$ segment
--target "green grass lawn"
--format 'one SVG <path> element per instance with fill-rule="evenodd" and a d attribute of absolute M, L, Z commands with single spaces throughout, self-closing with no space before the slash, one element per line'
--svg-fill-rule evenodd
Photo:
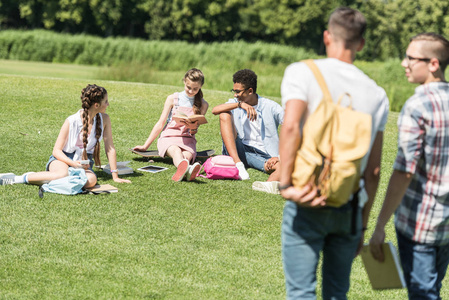
<path fill-rule="evenodd" d="M 169 167 L 168 171 L 152 174 L 137 171 L 127 177 L 133 184 L 115 184 L 106 173 L 98 172 L 100 183 L 110 183 L 120 188 L 117 194 L 67 196 L 47 194 L 40 200 L 37 186 L 19 185 L 0 187 L 0 299 L 84 298 L 207 299 L 284 299 L 285 295 L 281 255 L 280 232 L 284 200 L 279 196 L 252 191 L 252 181 L 266 179 L 268 175 L 249 169 L 251 179 L 247 181 L 214 181 L 200 178 L 194 182 L 174 183 L 170 179 L 175 170 L 169 159 L 155 159 L 154 164 Z M 166 96 L 182 89 L 182 85 L 174 86 L 118 82 L 83 79 L 70 73 L 62 78 L 0 74 L 0 119 L 0 152 L 1 156 L 0 173 L 9 172 L 43 171 L 64 118 L 80 109 L 80 90 L 89 83 L 100 84 L 108 89 L 110 105 L 107 112 L 112 120 L 114 141 L 120 161 L 129 161 L 134 170 L 150 163 L 131 153 L 128 148 L 144 142 L 158 118 Z M 406 290 L 372 291 L 359 257 L 353 266 L 349 299 L 406 299 Z M 382 181 L 373 212 L 367 236 L 371 234 L 384 194 L 396 151 L 396 113 L 391 113 L 385 136 Z M 214 149 L 218 153 L 221 148 L 218 118 L 207 112 L 209 123 L 201 127 L 197 136 L 199 150 Z M 227 92 L 205 89 L 204 94 L 211 107 L 225 102 L 231 95 Z M 389 222 L 387 240 L 395 241 L 393 226 Z M 443 286 L 443 299 L 449 296 L 448 288 Z M 89 69 L 80 68 L 77 74 L 87 74 Z M 102 152 L 102 163 L 107 162 Z"/>
<path fill-rule="evenodd" d="M 39 76 L 61 78 L 75 78 L 88 80 L 95 79 L 101 79 L 103 74 L 107 68 L 103 67 L 70 64 L 52 63 L 43 62 L 7 60 L 0 60 L 0 74 L 22 75 Z"/>

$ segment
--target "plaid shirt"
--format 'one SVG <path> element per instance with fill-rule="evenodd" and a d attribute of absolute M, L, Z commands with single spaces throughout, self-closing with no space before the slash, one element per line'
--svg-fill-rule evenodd
<path fill-rule="evenodd" d="M 393 169 L 413 174 L 412 180 L 396 212 L 395 223 L 397 230 L 407 237 L 416 242 L 420 243 L 440 245 L 449 243 L 449 83 L 439 82 L 434 82 L 417 87 L 413 96 L 406 101 L 398 120 L 398 152 Z"/>

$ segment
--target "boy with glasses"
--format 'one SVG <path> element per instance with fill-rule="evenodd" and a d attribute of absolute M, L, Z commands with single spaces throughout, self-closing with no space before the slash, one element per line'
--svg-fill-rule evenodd
<path fill-rule="evenodd" d="M 406 101 L 398 120 L 398 151 L 384 202 L 369 246 L 374 257 L 380 261 L 385 260 L 380 246 L 385 240 L 385 227 L 391 215 L 395 212 L 395 223 L 400 257 L 410 299 L 441 299 L 440 295 L 441 283 L 445 275 L 449 261 L 449 85 L 446 81 L 444 73 L 449 60 L 449 41 L 442 36 L 434 33 L 422 33 L 412 38 L 401 65 L 405 68 L 405 74 L 409 82 L 419 84 L 413 96 Z"/>
<path fill-rule="evenodd" d="M 284 111 L 278 103 L 260 96 L 256 93 L 257 89 L 257 76 L 252 70 L 244 69 L 236 72 L 233 76 L 234 85 L 232 91 L 235 96 L 226 103 L 217 106 L 213 108 L 212 113 L 220 116 L 220 129 L 223 142 L 223 154 L 231 156 L 236 163 L 241 179 L 245 180 L 249 179 L 249 175 L 245 168 L 251 167 L 270 174 L 267 182 L 254 182 L 253 188 L 267 192 L 274 193 L 278 193 L 277 187 L 279 178 L 279 154 L 278 149 L 279 145 L 278 126 L 283 123 Z"/>

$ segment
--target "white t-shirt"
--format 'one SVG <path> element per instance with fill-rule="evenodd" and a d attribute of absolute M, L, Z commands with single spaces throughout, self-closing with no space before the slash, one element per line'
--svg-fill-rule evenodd
<path fill-rule="evenodd" d="M 192 97 L 188 97 L 185 91 L 183 91 L 178 94 L 178 105 L 182 107 L 193 107 L 194 100 L 194 96 Z"/>
<path fill-rule="evenodd" d="M 251 121 L 248 119 L 245 120 L 245 123 L 243 127 L 244 131 L 244 138 L 242 141 L 243 144 L 253 147 L 263 152 L 266 152 L 261 136 L 261 120 L 259 116 L 255 121 Z M 257 110 L 257 105 L 256 105 L 252 107 Z"/>
<path fill-rule="evenodd" d="M 385 90 L 377 85 L 376 83 L 354 65 L 346 63 L 334 58 L 327 58 L 314 61 L 322 74 L 334 102 L 336 102 L 341 94 L 348 93 L 351 95 L 353 109 L 359 111 L 372 115 L 372 130 L 370 151 L 377 133 L 384 130 L 387 120 L 389 108 L 389 102 Z M 282 103 L 284 107 L 288 101 L 295 99 L 304 101 L 308 103 L 308 115 L 314 112 L 323 97 L 323 94 L 311 70 L 305 63 L 298 62 L 290 65 L 286 68 L 281 86 Z M 370 150 L 362 161 L 362 172 L 365 170 Z M 345 105 L 344 100 L 341 104 Z"/>
<path fill-rule="evenodd" d="M 71 153 L 75 152 L 73 159 L 74 161 L 81 160 L 83 150 L 82 135 L 80 144 L 80 136 L 82 133 L 83 123 L 81 117 L 82 110 L 79 110 L 78 112 L 72 115 L 67 118 L 69 122 L 69 132 L 67 141 L 63 149 L 66 153 Z M 93 121 L 94 127 L 93 125 L 91 131 L 88 135 L 88 140 L 86 152 L 89 154 L 93 153 L 97 140 L 95 137 L 96 123 L 96 115 Z M 102 114 L 100 112 L 101 128 L 103 129 L 104 127 Z M 103 131 L 102 129 L 99 141 L 100 143 L 103 138 Z"/>

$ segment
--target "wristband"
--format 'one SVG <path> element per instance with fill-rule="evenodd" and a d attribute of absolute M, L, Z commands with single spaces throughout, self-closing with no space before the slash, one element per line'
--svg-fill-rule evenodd
<path fill-rule="evenodd" d="M 288 184 L 284 185 L 279 184 L 278 189 L 281 191 L 293 186 L 292 184 Z"/>
<path fill-rule="evenodd" d="M 118 173 L 118 170 L 116 169 L 112 170 L 109 171 L 112 173 Z"/>
<path fill-rule="evenodd" d="M 241 107 L 242 103 L 241 101 L 240 101 L 238 101 L 238 108 L 243 108 Z"/>

